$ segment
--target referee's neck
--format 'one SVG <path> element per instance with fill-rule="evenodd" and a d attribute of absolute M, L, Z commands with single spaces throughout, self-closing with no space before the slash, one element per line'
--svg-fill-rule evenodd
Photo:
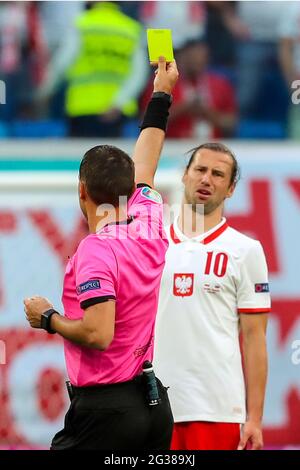
<path fill-rule="evenodd" d="M 103 205 L 97 206 L 95 205 L 87 210 L 87 217 L 89 229 L 89 233 L 96 233 L 103 229 L 107 224 L 111 224 L 127 220 L 128 216 L 127 211 L 127 206 L 114 207 L 109 204 L 107 205 Z"/>

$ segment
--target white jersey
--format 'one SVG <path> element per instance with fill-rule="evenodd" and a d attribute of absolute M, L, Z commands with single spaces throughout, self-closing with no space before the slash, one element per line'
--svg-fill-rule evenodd
<path fill-rule="evenodd" d="M 270 300 L 267 269 L 264 253 L 261 244 L 231 228 L 223 217 L 222 222 L 207 233 L 189 240 L 178 228 L 177 220 L 167 230 L 170 244 L 166 257 L 166 262 L 162 279 L 156 328 L 154 363 L 157 375 L 169 389 L 169 396 L 175 422 L 204 421 L 244 423 L 246 418 L 245 405 L 245 391 L 239 342 L 239 313 L 270 312 Z"/>

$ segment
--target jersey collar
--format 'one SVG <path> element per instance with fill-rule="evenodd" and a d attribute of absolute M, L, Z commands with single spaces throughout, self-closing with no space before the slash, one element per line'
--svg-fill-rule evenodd
<path fill-rule="evenodd" d="M 135 217 L 133 215 L 129 215 L 127 219 L 125 220 L 111 222 L 105 225 L 103 228 L 113 225 L 127 225 L 131 223 L 134 219 Z"/>
<path fill-rule="evenodd" d="M 127 219 L 126 220 L 116 221 L 115 221 L 108 223 L 97 231 L 96 234 L 99 235 L 103 232 L 107 232 L 112 228 L 121 225 L 128 225 L 136 218 L 132 215 L 129 215 Z"/>
<path fill-rule="evenodd" d="M 178 226 L 178 222 L 179 216 L 174 219 L 174 223 L 170 227 L 170 235 L 173 242 L 177 244 L 186 241 L 191 241 L 198 242 L 203 244 L 207 244 L 211 242 L 221 235 L 228 227 L 228 224 L 225 217 L 221 218 L 221 222 L 210 230 L 196 237 L 189 238 L 180 230 Z"/>

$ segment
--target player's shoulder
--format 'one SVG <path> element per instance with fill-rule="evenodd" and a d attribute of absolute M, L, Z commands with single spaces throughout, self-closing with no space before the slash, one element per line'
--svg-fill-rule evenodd
<path fill-rule="evenodd" d="M 252 251 L 261 250 L 262 248 L 260 241 L 253 238 L 237 230 L 230 226 L 228 226 L 227 230 L 223 233 L 224 236 L 231 245 L 233 245 L 241 250 L 245 253 Z"/>
<path fill-rule="evenodd" d="M 252 246 L 257 244 L 259 241 L 241 232 L 229 225 L 227 229 L 224 233 L 225 234 L 231 238 L 236 240 L 240 242 L 241 243 Z"/>

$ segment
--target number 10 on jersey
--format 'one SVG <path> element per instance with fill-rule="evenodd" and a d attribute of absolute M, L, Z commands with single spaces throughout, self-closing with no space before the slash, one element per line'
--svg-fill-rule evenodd
<path fill-rule="evenodd" d="M 223 277 L 226 273 L 228 261 L 228 256 L 227 254 L 222 252 L 216 253 L 212 251 L 211 252 L 207 252 L 207 257 L 204 275 L 210 275 L 212 271 L 217 277 Z"/>

